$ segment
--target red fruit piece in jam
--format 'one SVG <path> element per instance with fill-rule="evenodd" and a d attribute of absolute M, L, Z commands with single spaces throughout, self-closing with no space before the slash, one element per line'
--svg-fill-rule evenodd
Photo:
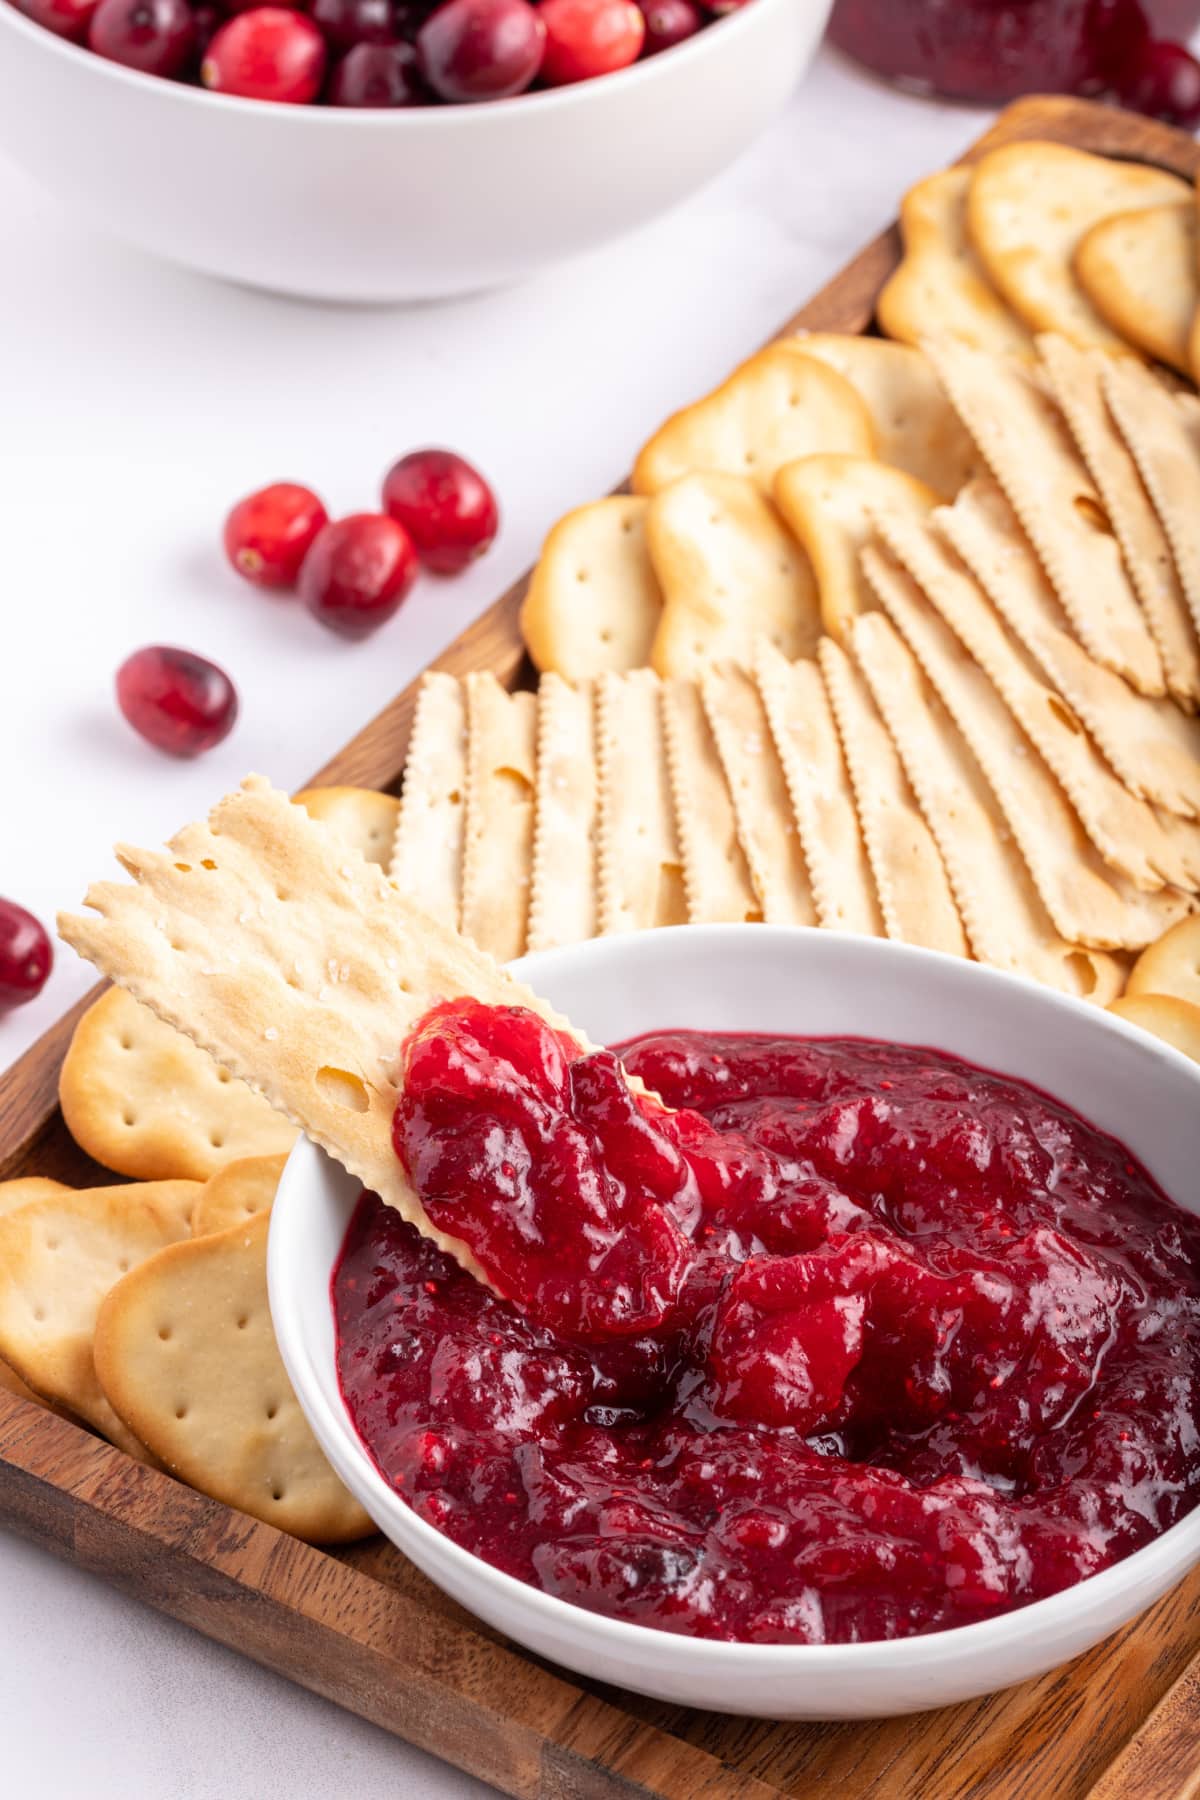
<path fill-rule="evenodd" d="M 88 46 L 97 55 L 143 72 L 169 78 L 179 73 L 191 54 L 194 43 L 194 19 L 186 0 L 101 0 L 89 24 Z"/>
<path fill-rule="evenodd" d="M 90 20 L 99 0 L 19 0 L 19 10 L 40 25 L 58 35 L 79 42 L 86 36 Z"/>
<path fill-rule="evenodd" d="M 265 588 L 290 588 L 296 583 L 305 555 L 329 516 L 318 495 L 300 484 L 285 481 L 272 484 L 245 497 L 234 506 L 226 519 L 223 536 L 226 554 L 233 567 L 248 581 Z"/>
<path fill-rule="evenodd" d="M 524 91 L 537 75 L 543 58 L 546 34 L 539 10 L 523 0 L 447 0 L 422 23 L 415 38 L 421 73 L 439 98 L 453 102 L 476 102 L 511 97 Z"/>
<path fill-rule="evenodd" d="M 300 596 L 318 621 L 341 635 L 352 638 L 367 636 L 394 615 L 411 589 L 418 572 L 418 560 L 410 538 L 400 525 L 385 515 L 355 514 L 322 527 L 302 564 L 299 581 Z"/>
<path fill-rule="evenodd" d="M 718 1311 L 712 1343 L 711 1364 L 716 1384 L 714 1407 L 724 1416 L 792 1428 L 807 1436 L 833 1423 L 844 1396 L 847 1379 L 862 1357 L 866 1295 L 847 1291 L 834 1256 L 818 1253 L 790 1258 L 751 1259 L 738 1270 Z"/>
<path fill-rule="evenodd" d="M 546 31 L 546 46 L 540 74 L 550 85 L 564 85 L 615 72 L 632 64 L 641 52 L 645 36 L 645 18 L 633 0 L 542 0 L 540 15 Z"/>
<path fill-rule="evenodd" d="M 644 57 L 655 55 L 684 41 L 701 30 L 705 22 L 701 8 L 692 0 L 637 0 L 645 21 Z"/>
<path fill-rule="evenodd" d="M 392 466 L 383 483 L 383 509 L 408 531 L 425 566 L 437 574 L 455 574 L 491 547 L 499 522 L 497 503 L 488 482 L 472 465 L 456 453 L 440 449 L 426 449 L 407 454 Z"/>
<path fill-rule="evenodd" d="M 678 1297 L 691 1259 L 680 1222 L 695 1206 L 689 1168 L 648 1103 L 636 1101 L 610 1052 L 581 1055 L 576 1045 L 525 1008 L 488 1008 L 467 1000 L 444 1003 L 432 1010 L 403 1045 L 403 1082 L 393 1126 L 394 1145 L 434 1225 L 467 1243 L 496 1288 L 537 1323 L 585 1340 L 639 1334 L 664 1323 Z"/>
<path fill-rule="evenodd" d="M 0 1010 L 28 1003 L 41 992 L 53 965 L 53 949 L 48 935 L 37 918 L 15 902 L 0 897 Z"/>
<path fill-rule="evenodd" d="M 303 105 L 317 99 L 325 72 L 326 44 L 320 29 L 306 16 L 282 6 L 257 6 L 230 19 L 212 38 L 199 71 L 204 85 L 214 91 L 243 98 Z"/>
<path fill-rule="evenodd" d="M 238 714 L 237 694 L 230 679 L 217 665 L 189 651 L 167 646 L 149 646 L 130 655 L 117 672 L 116 689 L 119 708 L 130 725 L 146 740 L 163 751 L 181 757 L 193 757 L 221 742 L 231 732 Z"/>

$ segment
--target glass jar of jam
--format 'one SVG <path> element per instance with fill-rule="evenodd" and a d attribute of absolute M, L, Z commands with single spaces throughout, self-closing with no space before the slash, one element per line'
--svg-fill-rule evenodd
<path fill-rule="evenodd" d="M 993 105 L 1030 92 L 1086 93 L 1121 87 L 1124 78 L 1150 38 L 1185 40 L 1200 22 L 1200 0 L 1160 0 L 1148 6 L 1141 0 L 836 0 L 829 31 L 833 42 L 869 69 L 910 90 Z"/>

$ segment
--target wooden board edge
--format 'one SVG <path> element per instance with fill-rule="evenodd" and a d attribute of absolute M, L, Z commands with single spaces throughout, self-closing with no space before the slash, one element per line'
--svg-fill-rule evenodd
<path fill-rule="evenodd" d="M 779 1800 L 779 1789 L 731 1770 L 712 1755 L 634 1719 L 508 1645 L 489 1642 L 485 1658 L 469 1625 L 439 1614 L 434 1642 L 429 1617 L 417 1601 L 298 1540 L 205 1498 L 172 1478 L 126 1457 L 79 1427 L 0 1392 L 0 1518 L 5 1526 L 266 1666 L 521 1800 Z"/>

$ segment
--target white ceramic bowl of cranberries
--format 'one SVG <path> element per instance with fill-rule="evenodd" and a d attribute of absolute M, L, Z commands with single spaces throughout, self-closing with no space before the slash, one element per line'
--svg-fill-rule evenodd
<path fill-rule="evenodd" d="M 888 1641 L 798 1646 L 709 1641 L 659 1631 L 588 1612 L 493 1568 L 429 1526 L 386 1483 L 354 1430 L 338 1385 L 330 1279 L 360 1185 L 303 1139 L 288 1161 L 275 1203 L 269 1242 L 270 1302 L 279 1345 L 300 1403 L 334 1468 L 386 1534 L 444 1591 L 511 1639 L 579 1673 L 674 1703 L 776 1718 L 865 1718 L 936 1708 L 1035 1677 L 1100 1641 L 1168 1590 L 1200 1559 L 1200 1508 L 1113 1566 L 1054 1595 L 981 1623 Z M 615 1042 L 647 1031 L 683 1028 L 860 1037 L 931 1046 L 1038 1086 L 1124 1142 L 1179 1205 L 1200 1212 L 1200 1066 L 1100 1009 L 975 964 L 877 940 L 796 928 L 732 926 L 682 928 L 603 939 L 525 959 L 518 970 L 597 1042 Z"/>
<path fill-rule="evenodd" d="M 475 291 L 514 280 L 638 226 L 683 199 L 729 163 L 781 108 L 820 41 L 830 0 L 753 0 L 687 41 L 615 74 L 489 104 L 369 109 L 274 104 L 237 98 L 130 70 L 55 35 L 0 0 L 0 147 L 92 226 L 153 254 L 209 274 L 292 295 L 351 302 L 409 301 Z"/>

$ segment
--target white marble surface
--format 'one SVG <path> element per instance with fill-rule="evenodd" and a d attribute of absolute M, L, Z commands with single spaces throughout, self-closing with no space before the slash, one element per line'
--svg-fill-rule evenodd
<path fill-rule="evenodd" d="M 50 919 L 111 865 L 112 840 L 158 841 L 253 767 L 291 788 L 302 782 L 533 558 L 544 530 L 563 509 L 606 490 L 662 415 L 699 393 L 767 335 L 892 215 L 904 185 L 954 155 L 980 128 L 983 115 L 892 95 L 827 55 L 757 146 L 689 206 L 626 241 L 515 290 L 431 308 L 354 311 L 292 303 L 195 279 L 94 237 L 22 176 L 0 163 L 0 544 L 0 891 Z M 479 1785 L 14 1540 L 0 1536 L 0 1726 L 6 1794 L 151 1800 L 448 1799 L 485 1793 Z M 368 508 L 393 456 L 427 441 L 458 447 L 492 474 L 505 515 L 495 551 L 458 583 L 422 582 L 399 617 L 366 645 L 349 646 L 321 631 L 296 604 L 257 594 L 224 568 L 218 527 L 233 498 L 283 476 L 315 484 L 335 512 Z M 112 671 L 130 650 L 148 641 L 180 643 L 217 658 L 238 682 L 244 710 L 235 734 L 205 759 L 183 765 L 155 755 L 126 729 L 111 698 Z M 65 951 L 40 1002 L 0 1018 L 0 1069 L 13 1059 L 88 985 L 88 972 Z"/>

